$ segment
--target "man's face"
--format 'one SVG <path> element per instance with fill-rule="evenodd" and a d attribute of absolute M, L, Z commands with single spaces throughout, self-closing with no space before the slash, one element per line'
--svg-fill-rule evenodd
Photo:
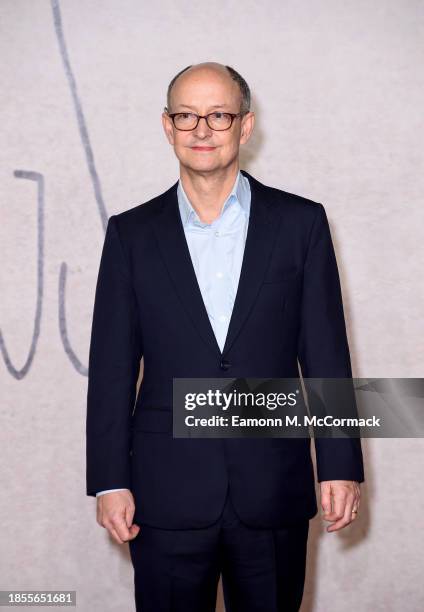
<path fill-rule="evenodd" d="M 169 116 L 164 112 L 162 117 L 163 126 L 168 140 L 173 147 L 181 166 L 193 171 L 201 173 L 208 173 L 227 168 L 238 158 L 240 144 L 246 143 L 253 129 L 254 119 L 254 113 L 250 112 L 242 118 L 238 117 L 234 118 L 231 128 L 224 131 L 215 131 L 210 128 L 204 119 L 200 119 L 197 128 L 191 131 L 180 131 L 175 128 Z M 175 83 L 171 93 L 171 106 L 168 113 L 185 112 L 190 112 L 202 115 L 218 111 L 237 114 L 240 109 L 241 95 L 239 87 L 226 71 L 218 71 L 211 69 L 194 69 L 182 74 Z"/>

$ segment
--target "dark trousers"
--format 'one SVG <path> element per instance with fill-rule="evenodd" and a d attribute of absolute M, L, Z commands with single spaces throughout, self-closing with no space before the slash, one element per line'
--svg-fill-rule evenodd
<path fill-rule="evenodd" d="M 204 529 L 174 530 L 163 529 L 142 525 L 138 536 L 128 544 L 134 569 L 136 612 L 215 612 L 218 580 L 221 573 L 226 612 L 298 612 L 302 600 L 304 584 L 309 520 L 285 528 L 273 529 L 261 529 L 251 528 L 240 522 L 228 493 L 220 520 Z"/>

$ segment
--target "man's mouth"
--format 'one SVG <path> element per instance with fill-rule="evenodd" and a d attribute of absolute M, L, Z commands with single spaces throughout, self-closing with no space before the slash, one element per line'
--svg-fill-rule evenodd
<path fill-rule="evenodd" d="M 196 151 L 201 151 L 205 152 L 214 150 L 217 147 L 203 146 L 193 146 L 192 149 Z"/>

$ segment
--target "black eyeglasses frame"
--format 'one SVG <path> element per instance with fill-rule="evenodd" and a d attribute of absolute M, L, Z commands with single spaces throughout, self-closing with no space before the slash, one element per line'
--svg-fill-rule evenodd
<path fill-rule="evenodd" d="M 209 128 L 215 131 L 225 131 L 230 130 L 232 126 L 235 118 L 239 116 L 241 117 L 249 112 L 248 110 L 244 113 L 229 113 L 225 111 L 216 111 L 208 114 L 204 116 L 194 113 L 190 111 L 181 111 L 177 113 L 169 113 L 165 106 L 164 111 L 171 119 L 175 128 L 180 131 L 191 131 L 195 130 L 198 126 L 200 119 L 204 118 Z M 218 130 L 210 126 L 207 118 L 217 112 L 222 112 L 220 113 L 228 115 L 231 117 L 231 121 L 230 125 L 226 128 Z M 176 115 L 186 114 L 188 113 L 196 115 L 197 119 L 196 125 L 192 128 L 188 129 L 183 129 L 176 127 L 174 119 Z"/>

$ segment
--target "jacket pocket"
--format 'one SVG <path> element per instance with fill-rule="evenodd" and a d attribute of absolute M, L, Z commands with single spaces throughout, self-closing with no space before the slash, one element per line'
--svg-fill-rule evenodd
<path fill-rule="evenodd" d="M 268 271 L 265 276 L 263 280 L 263 284 L 276 283 L 290 283 L 298 279 L 300 275 L 298 271 L 290 272 L 274 270 L 275 271 Z"/>

